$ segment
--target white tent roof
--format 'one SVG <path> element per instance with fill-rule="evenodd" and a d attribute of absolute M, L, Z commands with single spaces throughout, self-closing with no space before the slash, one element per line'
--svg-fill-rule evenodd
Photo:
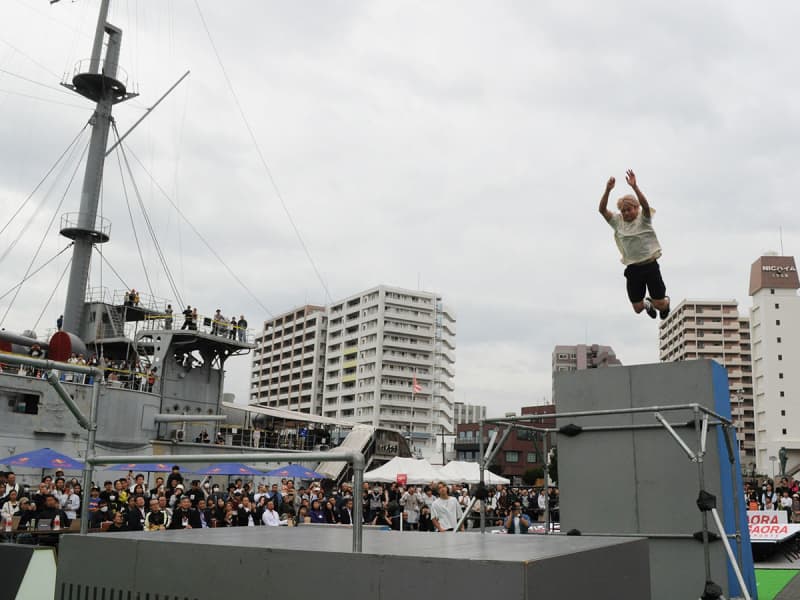
<path fill-rule="evenodd" d="M 385 483 L 396 482 L 398 474 L 406 474 L 408 484 L 427 484 L 441 479 L 439 471 L 430 464 L 427 460 L 401 457 L 395 457 L 384 465 L 373 470 L 369 471 L 364 474 L 364 481 L 371 482 L 380 482 Z"/>
<path fill-rule="evenodd" d="M 480 469 L 479 464 L 475 462 L 457 461 L 451 461 L 446 466 L 439 468 L 440 479 L 448 483 L 464 483 L 475 484 L 479 483 L 480 477 Z M 495 474 L 488 470 L 484 470 L 484 480 L 487 485 L 510 484 L 510 480 Z"/>

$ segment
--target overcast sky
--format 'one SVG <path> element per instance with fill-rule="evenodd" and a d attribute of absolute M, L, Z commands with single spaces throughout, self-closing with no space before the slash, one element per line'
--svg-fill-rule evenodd
<path fill-rule="evenodd" d="M 488 405 L 491 417 L 550 399 L 552 346 L 585 342 L 611 345 L 625 365 L 658 361 L 657 323 L 631 312 L 611 231 L 596 210 L 607 177 L 617 176 L 616 196 L 625 193 L 624 170 L 632 167 L 657 214 L 656 228 L 664 250 L 662 269 L 674 305 L 683 298 L 734 297 L 746 313 L 749 266 L 763 251 L 780 249 L 779 227 L 786 254 L 797 254 L 800 243 L 798 144 L 800 137 L 800 86 L 797 75 L 799 5 L 795 2 L 710 2 L 574 1 L 419 2 L 347 1 L 272 2 L 200 0 L 199 4 L 233 88 L 287 206 L 334 300 L 380 283 L 439 292 L 458 315 L 456 400 Z M 187 69 L 192 75 L 128 138 L 129 146 L 212 245 L 272 313 L 328 300 L 260 161 L 192 1 L 112 0 L 111 22 L 124 29 L 122 63 L 141 96 L 114 109 L 123 132 Z M 0 18 L 0 227 L 8 219 L 92 114 L 86 99 L 59 91 L 58 80 L 78 60 L 89 57 L 98 1 L 3 0 Z M 269 317 L 178 217 L 144 172 L 136 166 L 137 182 L 184 300 L 206 313 L 245 314 L 252 326 Z M 0 239 L 1 256 L 31 215 L 31 227 L 0 265 L 0 294 L 21 279 L 75 168 L 75 161 L 48 182 Z M 147 290 L 119 180 L 119 166 L 114 156 L 107 161 L 103 212 L 113 223 L 106 256 L 128 285 Z M 34 326 L 66 262 L 65 254 L 24 287 L 2 327 L 19 331 Z M 174 299 L 139 216 L 136 227 L 155 294 Z M 244 401 L 249 385 L 249 357 L 229 360 L 226 389 Z M 57 290 L 37 329 L 52 328 L 66 297 Z M 122 288 L 111 270 L 94 265 L 91 284 Z M 67 241 L 54 234 L 45 239 L 37 264 L 53 256 Z M 69 188 L 59 213 L 78 210 L 79 184 Z"/>

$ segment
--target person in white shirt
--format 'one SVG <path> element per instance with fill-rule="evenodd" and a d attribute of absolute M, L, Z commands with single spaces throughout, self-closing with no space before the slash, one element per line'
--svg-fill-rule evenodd
<path fill-rule="evenodd" d="M 453 497 L 449 496 L 448 486 L 443 483 L 439 483 L 439 497 L 433 502 L 431 514 L 433 524 L 438 532 L 454 531 L 458 525 L 462 512 L 459 502 Z M 463 531 L 463 524 L 460 529 Z"/>
<path fill-rule="evenodd" d="M 625 179 L 636 195 L 626 195 L 620 198 L 617 203 L 620 213 L 614 214 L 607 209 L 609 195 L 615 184 L 615 177 L 609 178 L 600 202 L 599 211 L 614 230 L 615 241 L 622 256 L 621 261 L 626 266 L 624 274 L 627 281 L 627 292 L 634 311 L 638 314 L 644 311 L 654 320 L 659 313 L 662 320 L 666 318 L 670 311 L 670 302 L 657 260 L 662 254 L 661 247 L 652 225 L 652 218 L 655 212 L 650 206 L 646 198 L 637 185 L 636 176 L 632 170 L 627 170 Z M 644 298 L 649 290 L 650 298 Z"/>
<path fill-rule="evenodd" d="M 3 523 L 7 518 L 11 518 L 21 512 L 21 508 L 19 504 L 16 490 L 12 490 L 8 497 L 7 501 L 2 506 L 0 510 L 0 516 Z"/>
<path fill-rule="evenodd" d="M 80 509 L 81 503 L 80 497 L 74 493 L 73 487 L 68 487 L 65 494 L 62 508 L 70 520 L 73 520 L 77 518 L 77 511 Z"/>
<path fill-rule="evenodd" d="M 287 524 L 287 520 L 281 520 L 279 515 L 275 509 L 274 502 L 268 499 L 266 508 L 263 513 L 262 517 L 262 521 L 265 526 L 278 526 Z"/>

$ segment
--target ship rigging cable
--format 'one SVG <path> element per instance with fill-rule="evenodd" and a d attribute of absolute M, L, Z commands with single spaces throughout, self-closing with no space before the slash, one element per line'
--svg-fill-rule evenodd
<path fill-rule="evenodd" d="M 123 286 L 127 290 L 131 288 L 128 285 L 123 279 L 122 277 L 108 260 L 102 252 L 96 243 L 94 246 L 98 253 L 101 259 L 109 268 L 119 280 Z"/>
<path fill-rule="evenodd" d="M 65 266 L 61 274 L 37 319 L 32 328 L 32 330 L 36 330 L 41 320 L 48 308 L 56 292 L 60 287 L 61 283 L 69 268 L 72 262 L 72 258 L 70 257 Z"/>
<path fill-rule="evenodd" d="M 198 12 L 202 23 L 227 85 L 240 115 L 269 181 L 296 236 L 314 271 L 325 292 L 329 302 L 334 302 L 329 289 L 289 209 L 280 191 L 270 168 L 262 152 L 258 141 L 240 102 L 217 48 L 200 7 L 198 0 L 193 0 Z"/>
<path fill-rule="evenodd" d="M 130 219 L 133 236 L 135 241 L 138 254 L 142 267 L 148 290 L 151 296 L 155 296 L 151 283 L 148 270 L 143 255 L 131 207 L 124 175 L 121 158 L 118 152 L 117 157 L 120 174 L 120 178 L 127 209 Z M 116 126 L 114 128 L 115 136 L 117 133 Z"/>
<path fill-rule="evenodd" d="M 55 209 L 42 238 L 28 266 L 22 282 L 23 284 L 27 279 L 29 274 L 48 236 L 50 230 L 67 195 L 87 151 L 89 147 L 88 141 L 81 155 L 74 168 L 66 188 L 60 199 L 58 204 Z M 17 297 L 22 287 L 21 283 L 17 288 L 0 322 L 0 326 L 2 326 Z"/>
<path fill-rule="evenodd" d="M 49 169 L 22 203 L 12 215 L 9 220 L 0 231 L 0 237 L 25 207 L 39 189 L 56 168 L 62 160 L 73 148 L 77 143 L 79 139 L 89 125 L 88 120 L 87 122 Z M 0 263 L 4 259 L 30 224 L 30 219 L 23 228 L 18 237 L 6 251 L 0 257 Z"/>
<path fill-rule="evenodd" d="M 179 291 L 160 244 L 148 212 L 145 206 L 140 192 L 128 160 L 124 144 L 120 144 L 119 154 L 124 162 L 127 171 L 140 208 L 157 254 L 172 292 L 177 300 L 179 306 L 183 306 L 183 300 Z M 113 125 L 114 133 L 119 141 L 119 133 L 114 123 Z"/>
<path fill-rule="evenodd" d="M 175 210 L 178 215 L 189 227 L 197 236 L 199 239 L 226 270 L 229 274 L 242 288 L 271 318 L 275 316 L 254 293 L 236 274 L 218 253 L 214 249 L 195 226 L 186 216 L 176 204 L 146 167 L 142 161 L 133 151 L 129 146 L 128 151 L 161 194 L 170 204 Z"/>
<path fill-rule="evenodd" d="M 0 296 L 0 302 L 9 295 L 19 288 L 28 280 L 32 278 L 62 254 L 72 247 L 73 243 L 71 242 L 60 251 L 40 266 L 30 273 L 18 283 L 10 288 Z"/>

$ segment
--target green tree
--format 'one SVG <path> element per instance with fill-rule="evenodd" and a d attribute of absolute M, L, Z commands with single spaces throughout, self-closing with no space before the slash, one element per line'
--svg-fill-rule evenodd
<path fill-rule="evenodd" d="M 531 486 L 535 485 L 537 480 L 544 478 L 544 470 L 541 466 L 527 469 L 524 473 L 522 477 L 523 482 L 527 485 Z"/>

